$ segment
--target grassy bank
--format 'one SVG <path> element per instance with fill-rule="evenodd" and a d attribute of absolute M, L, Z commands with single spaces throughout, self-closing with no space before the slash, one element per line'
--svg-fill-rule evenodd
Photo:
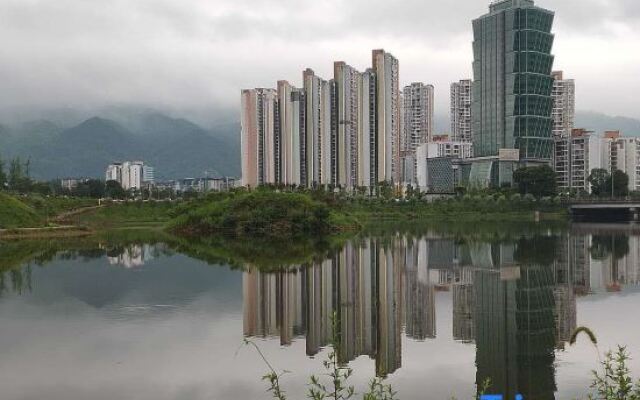
<path fill-rule="evenodd" d="M 21 195 L 17 196 L 0 192 L 0 229 L 39 228 L 61 225 L 56 219 L 56 216 L 78 209 L 97 205 L 97 200 L 89 199 L 83 199 L 64 197 L 45 197 L 38 195 Z"/>
<path fill-rule="evenodd" d="M 413 199 L 403 200 L 349 196 L 321 191 L 277 192 L 266 188 L 250 192 L 242 191 L 212 194 L 180 203 L 154 202 L 103 203 L 99 208 L 96 200 L 58 197 L 24 196 L 16 197 L 0 193 L 0 229 L 35 228 L 74 226 L 93 231 L 140 228 L 159 229 L 168 228 L 172 231 L 192 236 L 199 235 L 203 236 L 221 234 L 234 236 L 271 237 L 283 237 L 301 235 L 322 235 L 357 230 L 364 226 L 392 222 L 407 224 L 418 224 L 440 222 L 474 222 L 497 221 L 532 222 L 536 219 L 566 221 L 567 215 L 560 203 L 552 199 L 536 199 L 530 196 L 474 195 L 430 201 Z M 50 235 L 49 230 L 42 230 L 43 235 Z"/>
<path fill-rule="evenodd" d="M 36 227 L 41 226 L 43 222 L 41 217 L 33 209 L 17 199 L 4 193 L 0 193 L 0 229 L 8 229 L 24 227 Z"/>
<path fill-rule="evenodd" d="M 173 203 L 167 202 L 129 202 L 127 203 L 108 203 L 99 208 L 91 209 L 85 212 L 74 215 L 67 219 L 68 223 L 100 231 L 121 228 L 148 228 L 159 229 L 164 227 L 171 219 L 174 215 L 173 212 L 177 206 Z"/>
<path fill-rule="evenodd" d="M 491 196 L 472 198 L 456 198 L 437 200 L 432 202 L 420 201 L 390 201 L 384 202 L 376 200 L 352 201 L 346 201 L 337 205 L 339 210 L 354 217 L 362 224 L 378 223 L 382 221 L 403 221 L 407 222 L 442 221 L 474 222 L 493 221 L 535 221 L 537 217 L 542 220 L 566 220 L 567 216 L 566 212 L 559 204 L 549 200 L 541 200 L 517 198 L 511 199 L 495 198 Z"/>
<path fill-rule="evenodd" d="M 308 195 L 300 193 L 284 193 L 269 191 L 255 191 L 218 194 L 209 196 L 205 199 L 185 204 L 175 210 L 175 217 L 168 226 L 171 231 L 187 236 L 225 235 L 235 237 L 290 237 L 304 235 L 323 235 L 348 230 L 356 230 L 360 228 L 356 220 L 332 208 L 327 204 L 313 199 Z"/>

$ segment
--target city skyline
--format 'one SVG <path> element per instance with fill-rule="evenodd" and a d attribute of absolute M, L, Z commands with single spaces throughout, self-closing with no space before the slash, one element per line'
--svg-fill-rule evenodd
<path fill-rule="evenodd" d="M 488 2 L 451 4 L 429 3 L 420 4 L 375 2 L 367 8 L 358 3 L 323 5 L 303 5 L 262 0 L 257 3 L 223 1 L 215 7 L 195 2 L 188 4 L 167 0 L 156 6 L 146 3 L 133 4 L 117 1 L 118 7 L 95 3 L 90 7 L 77 0 L 66 0 L 53 4 L 39 1 L 37 7 L 16 1 L 2 2 L 0 14 L 6 22 L 0 29 L 6 54 L 3 72 L 7 78 L 0 83 L 3 94 L 2 107 L 57 105 L 65 108 L 128 103 L 183 108 L 237 109 L 240 100 L 232 94 L 244 86 L 261 87 L 283 75 L 289 76 L 312 64 L 320 76 L 329 76 L 332 65 L 323 60 L 350 59 L 356 69 L 368 64 L 367 56 L 356 54 L 355 48 L 387 48 L 404 63 L 402 85 L 415 81 L 431 82 L 436 88 L 436 114 L 445 114 L 448 107 L 446 88 L 450 83 L 470 75 L 471 45 L 467 21 L 485 11 Z M 621 0 L 608 3 L 542 0 L 538 5 L 556 10 L 556 68 L 563 70 L 582 83 L 577 108 L 640 118 L 632 100 L 640 85 L 633 72 L 640 62 L 639 55 L 624 50 L 631 48 L 640 36 L 637 23 L 640 12 L 637 3 Z M 78 29 L 83 29 L 83 41 L 76 41 Z M 606 53 L 608 57 L 592 58 L 594 53 Z M 358 13 L 357 24 L 347 24 Z"/>

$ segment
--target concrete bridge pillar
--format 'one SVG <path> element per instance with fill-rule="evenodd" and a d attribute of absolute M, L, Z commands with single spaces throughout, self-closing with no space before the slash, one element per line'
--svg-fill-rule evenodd
<path fill-rule="evenodd" d="M 639 208 L 630 208 L 630 213 L 632 217 L 632 220 L 637 222 L 638 221 L 640 220 L 640 213 L 638 209 Z"/>

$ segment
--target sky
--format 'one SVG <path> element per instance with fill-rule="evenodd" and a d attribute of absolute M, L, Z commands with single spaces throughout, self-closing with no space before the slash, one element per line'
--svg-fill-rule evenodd
<path fill-rule="evenodd" d="M 434 84 L 436 93 L 436 115 L 448 114 L 449 83 L 471 76 L 471 20 L 488 11 L 488 0 L 321 0 L 0 0 L 0 108 L 25 107 L 97 107 L 116 104 L 187 109 L 238 110 L 242 88 L 275 86 L 276 80 L 285 79 L 300 86 L 302 70 L 309 67 L 325 78 L 331 78 L 333 61 L 342 60 L 361 70 L 370 66 L 372 48 L 383 48 L 399 58 L 401 85 L 419 81 Z M 535 4 L 555 11 L 555 69 L 565 70 L 565 77 L 576 79 L 577 109 L 640 118 L 636 93 L 640 93 L 640 2 L 633 0 L 538 0 Z"/>

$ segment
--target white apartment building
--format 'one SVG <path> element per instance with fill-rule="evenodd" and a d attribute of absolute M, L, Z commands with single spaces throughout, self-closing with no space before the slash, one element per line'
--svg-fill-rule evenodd
<path fill-rule="evenodd" d="M 401 113 L 399 77 L 399 62 L 395 57 L 380 49 L 372 52 L 373 71 L 376 77 L 376 90 L 377 130 L 375 139 L 377 156 L 377 182 L 400 182 L 400 131 L 401 123 L 400 119 Z"/>
<path fill-rule="evenodd" d="M 403 120 L 402 151 L 415 152 L 416 148 L 420 145 L 431 141 L 433 136 L 434 104 L 434 89 L 433 85 L 417 82 L 407 86 L 403 90 Z"/>
<path fill-rule="evenodd" d="M 450 94 L 450 110 L 451 128 L 452 140 L 460 142 L 473 142 L 471 109 L 472 99 L 472 81 L 468 79 L 451 83 Z"/>
<path fill-rule="evenodd" d="M 303 73 L 304 90 L 306 95 L 305 124 L 305 170 L 306 174 L 304 180 L 308 187 L 317 184 L 323 184 L 327 185 L 331 183 L 331 93 L 332 83 L 317 77 L 312 69 L 306 69 Z"/>
<path fill-rule="evenodd" d="M 575 111 L 575 83 L 573 79 L 564 79 L 562 71 L 553 71 L 552 75 L 554 79 L 552 93 L 553 104 L 552 109 L 553 126 L 552 131 L 554 137 L 562 137 L 569 138 L 574 127 Z"/>
<path fill-rule="evenodd" d="M 259 88 L 257 89 L 243 90 L 241 94 L 241 127 L 242 131 L 241 140 L 242 163 L 241 167 L 245 185 L 254 187 L 260 184 L 275 183 L 276 179 L 277 146 L 276 135 L 276 100 L 277 94 L 275 90 Z"/>
<path fill-rule="evenodd" d="M 628 175 L 629 179 L 628 187 L 629 191 L 635 191 L 640 190 L 640 138 L 634 137 L 623 137 L 616 131 L 605 132 L 603 147 L 605 152 L 606 161 L 602 168 L 606 169 L 610 172 L 613 170 L 619 170 Z"/>
<path fill-rule="evenodd" d="M 554 160 L 558 188 L 566 190 L 572 190 L 590 192 L 590 186 L 588 182 L 588 177 L 593 169 L 603 168 L 604 155 L 603 150 L 603 140 L 592 132 L 582 129 L 572 129 L 570 136 L 554 136 L 555 153 Z"/>
<path fill-rule="evenodd" d="M 154 170 L 151 166 L 146 166 L 143 161 L 126 161 L 119 163 L 114 163 L 108 166 L 105 175 L 106 182 L 107 181 L 111 180 L 119 182 L 123 189 L 128 190 L 133 189 L 138 190 L 148 183 L 153 183 L 154 179 Z"/>

